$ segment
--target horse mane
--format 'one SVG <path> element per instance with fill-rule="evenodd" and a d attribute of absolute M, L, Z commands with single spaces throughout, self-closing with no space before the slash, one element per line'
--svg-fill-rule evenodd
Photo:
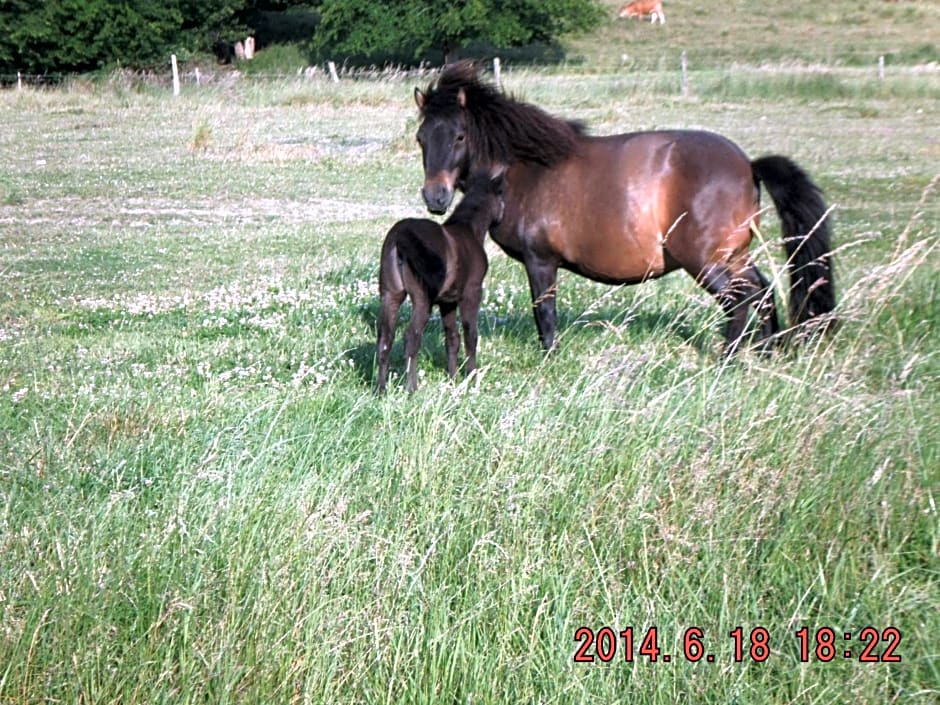
<path fill-rule="evenodd" d="M 558 118 L 535 106 L 516 99 L 481 81 L 477 67 L 473 62 L 465 61 L 445 66 L 435 85 L 431 84 L 425 93 L 424 118 L 450 117 L 461 111 L 459 92 L 463 91 L 465 109 L 468 117 L 468 144 L 475 162 L 510 164 L 517 161 L 533 162 L 550 168 L 571 156 L 577 148 L 580 137 L 585 134 L 583 123 Z"/>

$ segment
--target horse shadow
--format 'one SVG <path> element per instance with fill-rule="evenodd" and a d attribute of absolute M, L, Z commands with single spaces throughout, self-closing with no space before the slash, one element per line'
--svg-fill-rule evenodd
<path fill-rule="evenodd" d="M 587 315 L 559 306 L 557 313 L 557 330 L 562 345 L 576 335 L 580 344 L 604 338 L 611 326 L 622 330 L 635 344 L 668 330 L 677 345 L 689 345 L 703 356 L 714 354 L 715 337 L 721 334 L 711 326 L 703 325 L 701 316 L 689 316 L 687 311 L 667 306 L 649 306 L 624 317 L 625 306 L 614 303 L 596 308 Z M 530 345 L 534 348 L 539 345 L 533 314 L 526 310 L 500 311 L 482 308 L 479 317 L 479 336 L 485 339 L 504 339 L 518 345 Z M 347 348 L 354 370 L 364 385 L 374 386 L 377 374 L 376 329 L 381 303 L 376 299 L 359 307 L 359 318 L 370 335 L 369 339 L 357 343 L 352 340 Z M 419 360 L 434 369 L 446 369 L 447 358 L 440 316 L 436 312 L 429 321 L 424 335 Z M 403 306 L 390 359 L 392 369 L 401 370 L 405 364 L 404 335 L 411 309 Z"/>

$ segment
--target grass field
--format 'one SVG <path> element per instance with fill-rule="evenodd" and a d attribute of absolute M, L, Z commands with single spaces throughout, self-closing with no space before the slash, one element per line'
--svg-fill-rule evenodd
<path fill-rule="evenodd" d="M 412 90 L 430 77 L 351 81 L 251 80 L 187 90 L 175 101 L 163 88 L 77 81 L 58 90 L 0 91 L 0 610 L 0 703 L 721 703 L 936 702 L 940 688 L 940 523 L 936 505 L 940 491 L 940 193 L 940 68 L 918 58 L 940 25 L 934 3 L 832 3 L 834 19 L 816 23 L 811 3 L 791 3 L 760 41 L 746 31 L 755 2 L 733 2 L 713 19 L 728 24 L 728 37 L 697 40 L 683 19 L 693 2 L 666 4 L 668 31 L 688 42 L 690 95 L 680 96 L 677 64 L 656 60 L 654 43 L 621 66 L 598 58 L 649 25 L 607 26 L 596 41 L 572 40 L 581 66 L 503 69 L 507 89 L 603 134 L 652 127 L 705 127 L 730 136 L 752 155 L 789 154 L 820 183 L 835 211 L 840 327 L 836 335 L 795 352 L 723 362 L 718 308 L 680 273 L 641 287 L 614 288 L 560 275 L 560 350 L 545 358 L 537 347 L 524 271 L 493 247 L 481 318 L 480 375 L 447 381 L 440 322 L 428 326 L 415 396 L 403 392 L 401 334 L 392 359 L 397 375 L 386 399 L 372 395 L 378 256 L 383 234 L 396 219 L 424 214 Z M 835 57 L 809 56 L 801 38 L 818 25 L 834 31 L 843 9 L 854 27 L 877 28 L 898 48 L 881 82 L 870 59 L 849 61 L 849 48 L 881 50 L 874 33 L 833 45 Z M 578 628 L 634 630 L 634 662 L 626 662 L 623 637 L 611 662 L 574 663 Z M 771 216 L 757 258 L 768 273 L 781 270 L 778 229 Z M 876 630 L 869 656 L 901 656 L 900 662 L 860 662 L 866 626 Z M 653 626 L 660 654 L 654 663 L 642 647 Z M 802 663 L 796 631 L 806 626 L 808 661 Z M 742 660 L 730 634 L 740 626 Z"/>

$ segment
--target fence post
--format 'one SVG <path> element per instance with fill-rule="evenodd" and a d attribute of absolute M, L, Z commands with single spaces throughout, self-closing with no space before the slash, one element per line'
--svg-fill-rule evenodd
<path fill-rule="evenodd" d="M 173 96 L 180 96 L 180 83 L 177 59 L 176 54 L 171 54 L 171 61 L 173 85 Z"/>
<path fill-rule="evenodd" d="M 885 77 L 885 60 L 883 55 L 880 55 L 878 61 L 878 76 L 880 81 L 883 81 Z"/>
<path fill-rule="evenodd" d="M 501 89 L 501 63 L 499 57 L 494 57 L 493 62 L 493 69 L 494 73 L 495 85 L 497 89 Z"/>
<path fill-rule="evenodd" d="M 200 71 L 198 67 L 197 66 L 194 70 L 194 72 L 195 82 L 197 86 L 201 86 L 201 75 Z"/>
<path fill-rule="evenodd" d="M 687 61 L 687 53 L 684 49 L 681 54 L 681 91 L 682 97 L 686 98 L 689 94 Z"/>
<path fill-rule="evenodd" d="M 22 90 L 22 81 L 21 72 L 17 70 L 17 88 L 18 90 Z"/>
<path fill-rule="evenodd" d="M 339 79 L 336 68 L 335 64 L 332 60 L 328 62 L 328 67 L 331 79 L 334 83 L 338 83 Z"/>

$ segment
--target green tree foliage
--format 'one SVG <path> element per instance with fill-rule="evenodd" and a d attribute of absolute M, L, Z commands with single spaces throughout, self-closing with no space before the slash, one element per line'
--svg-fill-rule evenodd
<path fill-rule="evenodd" d="M 313 49 L 317 54 L 350 57 L 369 60 L 394 59 L 405 61 L 416 61 L 433 49 L 444 52 L 476 42 L 502 47 L 522 46 L 537 42 L 550 42 L 565 33 L 590 29 L 598 23 L 604 12 L 596 0 L 399 0 L 391 2 L 369 2 L 361 0 L 323 0 L 319 6 L 320 22 L 314 34 Z"/>
<path fill-rule="evenodd" d="M 214 40 L 242 37 L 247 29 L 245 21 L 261 3 L 256 0 L 43 0 L 0 0 L 0 69 L 45 72 L 92 70 L 110 65 L 141 66 L 166 61 L 168 53 L 209 49 Z"/>

